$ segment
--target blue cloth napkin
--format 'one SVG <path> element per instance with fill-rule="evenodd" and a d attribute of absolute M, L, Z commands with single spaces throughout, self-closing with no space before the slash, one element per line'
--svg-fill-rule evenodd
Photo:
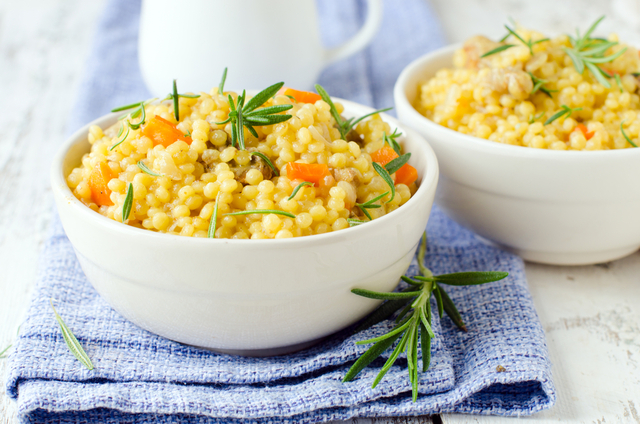
<path fill-rule="evenodd" d="M 39 423 L 144 423 L 148 422 L 239 423 L 308 423 L 357 417 L 402 416 L 452 412 L 521 416 L 551 407 L 556 399 L 544 335 L 525 281 L 523 262 L 518 257 L 487 245 L 434 208 L 428 227 L 430 243 L 425 262 L 436 274 L 468 270 L 502 270 L 511 273 L 506 280 L 481 286 L 449 289 L 450 295 L 459 308 L 470 331 L 460 332 L 448 318 L 435 318 L 431 368 L 420 377 L 418 402 L 412 403 L 405 358 L 401 357 L 377 388 L 369 387 L 383 362 L 378 359 L 351 383 L 340 383 L 349 366 L 368 347 L 355 345 L 356 341 L 382 334 L 392 327 L 388 321 L 353 336 L 350 328 L 305 351 L 280 357 L 248 358 L 218 354 L 173 342 L 147 332 L 122 318 L 100 298 L 85 278 L 59 220 L 55 219 L 42 256 L 38 284 L 11 360 L 7 391 L 17 401 L 21 421 Z M 414 58 L 443 44 L 441 30 L 424 0 L 405 0 L 400 4 L 387 0 L 382 30 L 366 50 L 325 70 L 320 81 L 332 95 L 379 107 L 392 105 L 391 88 L 401 69 Z M 111 107 L 147 97 L 136 61 L 139 3 L 127 0 L 111 0 L 98 26 L 96 39 L 69 129 L 73 130 L 108 111 Z M 355 32 L 363 20 L 365 10 L 362 0 L 324 0 L 318 3 L 326 44 L 335 44 Z M 96 367 L 87 371 L 69 352 L 54 319 L 48 299 L 53 299 L 59 312 L 80 341 Z M 407 273 L 417 274 L 415 261 Z"/>

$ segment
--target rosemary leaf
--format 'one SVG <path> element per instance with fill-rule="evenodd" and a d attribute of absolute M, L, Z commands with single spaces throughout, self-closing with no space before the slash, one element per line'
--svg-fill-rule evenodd
<path fill-rule="evenodd" d="M 129 218 L 132 207 L 133 199 L 133 187 L 132 183 L 129 183 L 128 186 L 126 196 L 123 204 L 122 215 L 122 222 L 125 223 L 128 219 Z"/>
<path fill-rule="evenodd" d="M 389 332 L 377 337 L 370 339 L 360 341 L 356 342 L 357 345 L 375 343 L 387 339 L 396 335 L 407 329 L 412 322 L 411 320 L 406 320 L 403 324 L 398 326 Z"/>
<path fill-rule="evenodd" d="M 244 107 L 242 112 L 248 113 L 261 106 L 277 93 L 284 84 L 284 82 L 280 82 L 268 87 L 257 94 L 252 98 L 249 101 Z"/>
<path fill-rule="evenodd" d="M 349 121 L 349 131 L 345 131 L 348 133 L 352 128 L 356 126 L 356 124 L 365 119 L 371 116 L 388 111 L 393 109 L 393 107 L 389 107 L 387 108 L 379 109 L 364 115 L 354 120 Z"/>
<path fill-rule="evenodd" d="M 441 319 L 443 316 L 444 311 L 443 308 L 443 300 L 439 289 L 437 285 L 434 285 L 434 289 L 433 292 L 435 296 L 436 299 L 439 316 Z"/>
<path fill-rule="evenodd" d="M 421 321 L 420 325 L 421 343 L 422 360 L 423 366 L 422 372 L 426 372 L 430 366 L 431 352 L 431 337 L 429 336 L 425 327 Z"/>
<path fill-rule="evenodd" d="M 218 204 L 220 196 L 220 191 L 219 191 L 216 196 L 214 207 L 214 209 L 210 222 L 208 230 L 208 238 L 215 238 L 216 227 L 217 223 L 218 208 Z M 225 67 L 225 71 L 226 73 L 226 69 Z"/>
<path fill-rule="evenodd" d="M 411 153 L 407 153 L 405 154 L 400 156 L 392 160 L 385 165 L 385 168 L 389 174 L 392 174 L 396 172 L 403 166 L 407 163 L 411 156 Z"/>
<path fill-rule="evenodd" d="M 251 154 L 250 155 L 256 156 L 261 158 L 271 169 L 275 176 L 279 176 L 280 175 L 278 170 L 270 160 L 267 156 L 260 152 L 254 151 L 249 153 Z"/>
<path fill-rule="evenodd" d="M 356 205 L 369 220 L 369 221 L 373 220 L 373 219 L 369 212 L 363 207 L 357 204 Z"/>
<path fill-rule="evenodd" d="M 401 275 L 401 280 L 411 285 L 419 286 L 423 286 L 424 283 L 422 282 L 416 281 L 410 278 L 403 275 L 402 277 Z"/>
<path fill-rule="evenodd" d="M 179 122 L 180 121 L 179 116 L 179 98 L 177 90 L 177 86 L 176 79 L 174 79 L 173 82 L 173 91 L 172 95 L 174 110 L 174 115 L 177 122 Z"/>
<path fill-rule="evenodd" d="M 75 336 L 64 322 L 58 313 L 53 305 L 52 300 L 50 300 L 51 306 L 54 312 L 56 321 L 57 321 L 63 336 L 68 348 L 71 352 L 87 369 L 91 370 L 95 369 L 90 359 Z"/>
<path fill-rule="evenodd" d="M 466 332 L 467 329 L 457 308 L 449 296 L 446 292 L 441 286 L 436 283 L 441 295 L 444 310 L 457 327 Z"/>
<path fill-rule="evenodd" d="M 637 144 L 632 141 L 625 132 L 623 127 L 623 123 L 626 122 L 623 120 L 620 125 L 620 129 L 622 134 L 626 141 L 634 147 L 638 148 Z"/>
<path fill-rule="evenodd" d="M 254 110 L 252 112 L 245 114 L 245 117 L 259 116 L 273 114 L 283 112 L 292 109 L 294 105 L 273 105 L 275 106 L 270 106 Z"/>
<path fill-rule="evenodd" d="M 389 186 L 391 190 L 391 198 L 385 203 L 388 203 L 394 199 L 395 195 L 395 186 L 393 181 L 386 169 L 376 162 L 372 162 L 374 169 L 383 179 Z"/>
<path fill-rule="evenodd" d="M 367 366 L 374 360 L 377 358 L 393 344 L 400 336 L 400 334 L 398 334 L 391 338 L 383 340 L 375 344 L 370 348 L 361 356 L 358 359 L 352 366 L 344 377 L 342 382 L 346 382 L 350 381 L 354 378 Z"/>
<path fill-rule="evenodd" d="M 493 271 L 487 272 L 463 272 L 440 275 L 435 277 L 437 282 L 455 286 L 478 285 L 501 280 L 505 278 L 509 275 L 507 272 Z"/>
<path fill-rule="evenodd" d="M 254 214 L 274 214 L 286 216 L 292 218 L 296 218 L 296 215 L 289 212 L 278 210 L 271 210 L 267 209 L 263 210 L 255 209 L 257 210 L 249 210 L 230 213 L 226 213 L 225 216 L 247 215 Z"/>
<path fill-rule="evenodd" d="M 144 103 L 143 102 L 140 106 L 141 111 L 142 115 L 138 123 L 136 124 L 131 123 L 129 120 L 128 125 L 131 129 L 132 129 L 136 130 L 140 128 L 140 126 L 144 124 L 146 119 L 146 112 Z M 134 118 L 133 114 L 131 118 Z"/>
<path fill-rule="evenodd" d="M 225 67 L 222 75 L 221 80 L 218 87 L 218 93 L 219 95 L 223 95 L 224 91 L 224 87 L 226 80 L 228 68 L 226 67 Z"/>
<path fill-rule="evenodd" d="M 391 292 L 387 293 L 371 291 L 370 290 L 354 288 L 350 291 L 357 295 L 373 299 L 397 300 L 398 299 L 407 299 L 415 297 L 421 294 L 421 291 L 405 292 Z"/>
<path fill-rule="evenodd" d="M 359 219 L 348 218 L 347 221 L 350 227 L 358 226 L 367 222 L 368 221 L 357 220 Z"/>
<path fill-rule="evenodd" d="M 111 110 L 111 112 L 117 112 L 126 110 L 131 109 L 137 107 L 138 107 L 144 102 L 138 102 L 127 105 L 118 107 L 117 107 Z"/>
<path fill-rule="evenodd" d="M 114 145 L 111 146 L 109 150 L 112 151 L 119 145 L 123 142 L 125 141 L 129 134 L 130 129 L 128 126 L 126 132 Z"/>
<path fill-rule="evenodd" d="M 391 355 L 383 366 L 381 370 L 374 380 L 372 387 L 374 389 L 393 365 L 397 359 L 400 353 L 404 351 L 406 346 L 409 333 L 405 332 L 400 341 L 396 347 L 393 351 Z"/>
<path fill-rule="evenodd" d="M 161 174 L 156 173 L 146 166 L 142 160 L 141 160 L 137 162 L 137 166 L 145 173 L 149 175 L 160 177 L 163 175 Z"/>
<path fill-rule="evenodd" d="M 297 185 L 290 196 L 289 196 L 287 200 L 289 200 L 293 199 L 301 188 L 305 186 L 313 186 L 313 183 L 305 181 Z"/>
<path fill-rule="evenodd" d="M 620 76 L 621 75 L 615 74 L 614 73 L 614 77 L 616 82 L 619 88 L 620 92 L 620 93 L 624 93 L 622 82 Z"/>
<path fill-rule="evenodd" d="M 482 58 L 490 56 L 501 52 L 505 50 L 515 46 L 514 44 L 507 44 L 498 47 L 487 52 L 480 56 Z"/>

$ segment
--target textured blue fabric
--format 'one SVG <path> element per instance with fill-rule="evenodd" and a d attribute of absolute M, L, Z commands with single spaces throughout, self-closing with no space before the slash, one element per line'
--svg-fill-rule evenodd
<path fill-rule="evenodd" d="M 458 331 L 448 318 L 435 319 L 431 369 L 420 376 L 418 403 L 411 402 L 405 359 L 401 358 L 375 390 L 369 386 L 384 360 L 376 361 L 351 383 L 340 383 L 351 362 L 368 347 L 355 345 L 355 341 L 378 335 L 392 327 L 387 321 L 355 336 L 346 330 L 309 349 L 291 355 L 267 358 L 247 358 L 218 354 L 173 342 L 149 333 L 122 318 L 101 299 L 87 281 L 57 218 L 54 222 L 42 257 L 37 288 L 10 362 L 7 392 L 17 400 L 21 421 L 39 423 L 173 423 L 283 423 L 318 422 L 355 417 L 402 416 L 454 412 L 519 416 L 533 413 L 554 405 L 555 395 L 543 332 L 528 290 L 520 258 L 487 245 L 470 232 L 455 224 L 435 208 L 429 222 L 430 245 L 425 262 L 436 274 L 467 270 L 504 270 L 511 273 L 507 280 L 480 286 L 449 289 L 467 324 L 469 333 Z M 406 0 L 401 3 L 386 0 L 383 28 L 368 49 L 325 70 L 320 81 L 332 95 L 379 107 L 392 105 L 391 88 L 401 69 L 414 58 L 444 43 L 436 19 L 423 0 Z M 147 97 L 136 62 L 139 3 L 127 0 L 111 0 L 102 18 L 69 130 L 73 130 L 108 111 L 110 107 Z M 354 33 L 363 20 L 364 5 L 356 0 L 321 0 L 319 7 L 326 44 L 335 44 Z M 53 318 L 48 299 L 53 299 L 59 312 L 94 362 L 95 369 L 89 372 L 70 354 Z M 418 273 L 414 263 L 408 273 Z"/>

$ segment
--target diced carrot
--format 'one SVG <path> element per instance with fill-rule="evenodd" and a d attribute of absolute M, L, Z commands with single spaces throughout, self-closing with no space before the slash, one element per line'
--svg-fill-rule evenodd
<path fill-rule="evenodd" d="M 589 140 L 592 136 L 593 138 L 594 133 L 593 131 L 589 132 L 587 128 L 584 124 L 580 123 L 581 124 L 578 124 L 574 130 L 574 131 L 578 130 L 582 132 L 586 139 Z"/>
<path fill-rule="evenodd" d="M 395 184 L 404 184 L 409 185 L 417 180 L 418 176 L 416 169 L 407 163 L 400 168 L 395 174 Z M 372 160 L 383 166 L 399 156 L 392 148 L 385 146 L 370 155 Z"/>
<path fill-rule="evenodd" d="M 89 183 L 92 201 L 99 206 L 107 205 L 108 206 L 114 205 L 110 198 L 111 191 L 108 187 L 108 183 L 111 179 L 116 178 L 116 176 L 106 162 L 101 162 L 95 166 L 95 167 L 90 175 Z"/>
<path fill-rule="evenodd" d="M 278 92 L 279 95 L 284 95 L 293 97 L 298 103 L 314 103 L 319 100 L 321 100 L 321 96 L 316 93 L 305 91 L 296 90 L 288 87 L 282 87 Z"/>
<path fill-rule="evenodd" d="M 294 162 L 290 162 L 285 166 L 287 177 L 291 180 L 301 180 L 311 182 L 317 187 L 322 179 L 327 176 L 331 175 L 328 166 L 325 164 L 310 164 Z"/>
<path fill-rule="evenodd" d="M 378 163 L 384 166 L 392 160 L 398 157 L 398 155 L 392 148 L 388 146 L 384 146 L 370 155 L 373 161 Z"/>
<path fill-rule="evenodd" d="M 143 126 L 142 133 L 145 136 L 149 138 L 153 141 L 154 146 L 161 144 L 166 147 L 179 140 L 185 141 L 187 144 L 191 144 L 192 140 L 191 138 L 184 135 L 175 125 L 159 116 L 156 115 L 147 122 L 147 124 Z"/>
<path fill-rule="evenodd" d="M 408 186 L 417 180 L 418 176 L 417 170 L 412 166 L 408 164 L 404 164 L 396 173 L 396 177 L 395 184 L 404 184 Z"/>

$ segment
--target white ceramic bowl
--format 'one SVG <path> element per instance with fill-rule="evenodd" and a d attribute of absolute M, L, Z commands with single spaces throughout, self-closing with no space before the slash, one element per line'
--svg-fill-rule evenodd
<path fill-rule="evenodd" d="M 249 355 L 277 354 L 302 348 L 361 319 L 380 303 L 351 294 L 350 289 L 357 287 L 386 291 L 393 289 L 409 265 L 428 219 L 438 179 L 438 166 L 435 154 L 422 137 L 413 131 L 399 128 L 406 136 L 403 143 L 406 151 L 412 152 L 411 163 L 419 172 L 419 189 L 407 203 L 390 214 L 363 225 L 331 233 L 291 239 L 256 240 L 200 239 L 163 234 L 127 226 L 109 219 L 89 209 L 75 198 L 65 182 L 65 177 L 89 149 L 87 138 L 89 125 L 96 124 L 104 128 L 116 121 L 117 114 L 110 114 L 95 121 L 76 132 L 62 147 L 54 160 L 51 177 L 54 195 L 62 222 L 88 280 L 108 303 L 126 318 L 149 331 L 179 342 L 234 353 Z M 368 114 L 373 109 L 341 100 L 346 116 Z M 386 114 L 384 118 L 393 128 L 399 124 Z"/>
<path fill-rule="evenodd" d="M 577 265 L 604 262 L 620 258 L 637 250 L 640 246 L 640 189 L 640 149 L 583 152 L 579 151 L 554 151 L 507 145 L 463 134 L 436 124 L 418 113 L 412 106 L 418 93 L 418 83 L 431 77 L 441 68 L 451 68 L 453 52 L 459 46 L 450 46 L 426 55 L 409 64 L 399 76 L 394 89 L 394 98 L 399 119 L 422 134 L 432 146 L 440 162 L 441 178 L 435 201 L 454 219 L 483 237 L 517 253 L 527 260 L 551 264 Z"/>

